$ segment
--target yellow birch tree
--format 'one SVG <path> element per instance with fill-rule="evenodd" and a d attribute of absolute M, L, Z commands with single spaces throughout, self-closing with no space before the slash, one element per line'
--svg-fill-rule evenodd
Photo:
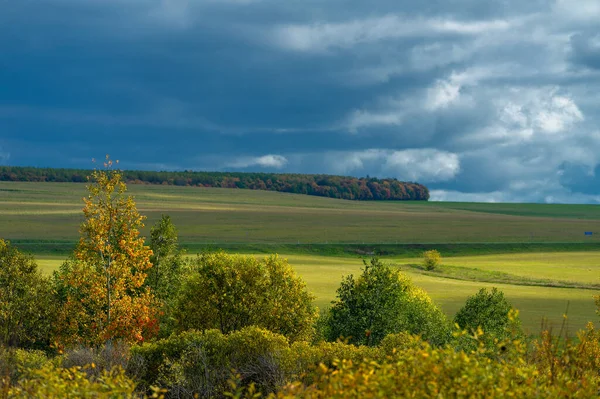
<path fill-rule="evenodd" d="M 144 217 L 139 214 L 133 198 L 125 193 L 127 189 L 120 171 L 112 168 L 114 164 L 107 155 L 103 170 L 94 170 L 89 178 L 88 197 L 83 199 L 85 204 L 83 211 L 85 219 L 80 228 L 81 237 L 72 258 L 63 264 L 56 276 L 58 291 L 63 303 L 58 338 L 63 345 L 76 344 L 98 345 L 110 340 L 117 339 L 132 343 L 142 341 L 156 334 L 158 327 L 158 311 L 157 302 L 149 288 L 144 285 L 148 269 L 152 266 L 150 259 L 152 252 L 140 236 L 139 229 L 143 227 Z"/>

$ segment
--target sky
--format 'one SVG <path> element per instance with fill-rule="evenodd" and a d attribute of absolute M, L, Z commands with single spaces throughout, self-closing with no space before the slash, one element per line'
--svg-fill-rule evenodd
<path fill-rule="evenodd" d="M 101 159 L 108 153 L 125 169 L 293 172 L 389 177 L 426 184 L 433 200 L 513 202 L 600 203 L 600 0 L 410 0 L 0 0 L 0 165 L 93 168 L 92 158 Z"/>

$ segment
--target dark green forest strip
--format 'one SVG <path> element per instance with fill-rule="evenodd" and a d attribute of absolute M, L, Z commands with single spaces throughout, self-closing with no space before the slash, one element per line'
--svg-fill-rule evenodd
<path fill-rule="evenodd" d="M 324 256 L 353 256 L 369 257 L 375 255 L 385 257 L 420 257 L 423 251 L 433 249 L 440 251 L 443 257 L 478 255 L 488 255 L 512 253 L 565 252 L 600 251 L 600 243 L 500 243 L 424 244 L 280 244 L 221 243 L 217 244 L 197 243 L 181 243 L 182 247 L 186 249 L 188 253 L 199 253 L 203 251 L 222 249 L 229 252 L 265 254 L 270 253 L 295 254 L 308 254 Z M 24 251 L 32 254 L 59 255 L 68 255 L 75 247 L 76 241 L 12 240 L 7 237 L 15 246 Z"/>
<path fill-rule="evenodd" d="M 404 264 L 400 265 L 396 265 L 401 270 L 434 277 L 458 280 L 517 285 L 562 288 L 572 288 L 579 289 L 596 290 L 600 289 L 600 284 L 590 284 L 575 282 L 537 278 L 530 278 L 497 271 L 490 271 L 466 267 L 441 265 L 430 271 L 424 269 L 421 265 L 415 264 Z"/>
<path fill-rule="evenodd" d="M 121 172 L 126 183 L 142 184 L 230 188 L 273 191 L 352 200 L 429 200 L 429 192 L 426 186 L 416 183 L 399 181 L 393 178 L 380 179 L 368 177 L 364 178 L 330 175 L 290 174 L 228 172 L 205 172 L 183 171 L 164 172 L 126 170 Z M 85 182 L 92 170 L 0 166 L 0 181 L 27 182 Z"/>

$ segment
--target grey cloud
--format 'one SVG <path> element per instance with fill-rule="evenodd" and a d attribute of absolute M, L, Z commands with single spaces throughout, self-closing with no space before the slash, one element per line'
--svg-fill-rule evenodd
<path fill-rule="evenodd" d="M 286 165 L 288 161 L 284 156 L 275 154 L 268 154 L 263 156 L 253 157 L 241 157 L 233 161 L 227 162 L 224 167 L 240 169 L 239 168 L 243 169 L 256 166 L 264 168 L 269 168 L 280 169 Z"/>
<path fill-rule="evenodd" d="M 558 172 L 560 184 L 571 191 L 577 193 L 596 195 L 600 195 L 600 164 L 592 166 L 575 162 L 564 162 L 559 168 Z"/>
<path fill-rule="evenodd" d="M 319 52 L 337 48 L 349 48 L 356 45 L 408 37 L 454 35 L 475 35 L 508 30 L 513 23 L 503 20 L 479 21 L 473 22 L 442 18 L 424 19 L 394 15 L 384 15 L 386 16 L 360 19 L 339 23 L 325 23 L 295 24 L 278 26 L 273 33 L 277 44 L 286 49 L 297 51 L 312 51 Z"/>
<path fill-rule="evenodd" d="M 423 149 L 408 149 L 400 150 L 378 149 L 371 149 L 360 151 L 338 152 L 326 153 L 325 158 L 330 168 L 341 174 L 347 174 L 358 171 L 367 171 L 369 175 L 384 177 L 392 177 L 407 181 L 433 182 L 451 180 L 460 170 L 460 162 L 458 156 L 452 153 L 429 148 Z"/>
<path fill-rule="evenodd" d="M 600 69 L 600 33 L 596 32 L 578 33 L 571 37 L 572 57 L 574 62 L 592 69 Z"/>

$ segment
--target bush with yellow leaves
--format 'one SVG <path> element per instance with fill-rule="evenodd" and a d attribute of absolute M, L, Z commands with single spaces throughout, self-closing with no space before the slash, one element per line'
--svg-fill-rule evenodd
<path fill-rule="evenodd" d="M 305 398 L 382 398 L 397 397 L 430 398 L 450 397 L 459 398 L 498 398 L 513 397 L 536 398 L 584 398 L 597 397 L 600 391 L 600 333 L 590 324 L 586 331 L 579 332 L 577 340 L 559 340 L 546 332 L 530 349 L 527 343 L 513 336 L 503 341 L 496 341 L 496 347 L 490 347 L 488 339 L 480 328 L 470 333 L 464 331 L 456 333 L 458 340 L 473 340 L 475 350 L 461 350 L 451 346 L 435 347 L 417 337 L 400 334 L 387 337 L 381 344 L 374 356 L 358 360 L 341 358 L 328 365 L 323 363 L 302 378 L 289 383 L 277 392 L 267 396 L 272 399 Z M 232 395 L 237 398 L 257 398 L 257 388 L 232 384 Z"/>

